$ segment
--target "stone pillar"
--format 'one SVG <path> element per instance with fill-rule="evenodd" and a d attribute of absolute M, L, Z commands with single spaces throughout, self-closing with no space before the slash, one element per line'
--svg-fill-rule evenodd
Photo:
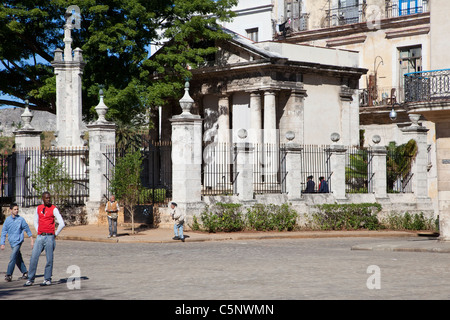
<path fill-rule="evenodd" d="M 412 122 L 412 124 L 408 127 L 403 128 L 402 131 L 407 141 L 408 140 L 413 139 L 416 141 L 418 150 L 417 149 L 417 154 L 412 166 L 412 185 L 414 194 L 418 198 L 428 198 L 428 177 L 427 173 L 428 157 L 428 152 L 427 133 L 429 130 L 418 123 L 420 116 L 419 114 L 409 114 L 409 117 Z"/>
<path fill-rule="evenodd" d="M 450 241 L 450 137 L 449 133 L 450 123 L 448 120 L 441 122 L 436 122 L 436 157 L 438 176 L 438 192 L 439 214 L 439 231 L 440 235 L 439 239 L 443 241 Z"/>
<path fill-rule="evenodd" d="M 223 95 L 219 97 L 218 106 L 219 117 L 218 118 L 218 137 L 217 142 L 222 143 L 231 143 L 230 137 L 231 139 L 230 130 L 230 116 L 229 95 Z"/>
<path fill-rule="evenodd" d="M 371 180 L 372 188 L 376 198 L 387 198 L 387 174 L 386 161 L 387 151 L 386 147 L 377 145 L 380 141 L 381 140 L 380 136 L 376 135 L 371 139 L 376 145 L 370 149 L 370 154 L 372 157 L 372 170 L 373 176 Z"/>
<path fill-rule="evenodd" d="M 186 81 L 185 93 L 184 97 L 180 100 L 180 104 L 183 110 L 182 114 L 175 116 L 170 120 L 172 124 L 172 171 L 173 201 L 186 204 L 200 202 L 201 200 L 201 175 L 202 153 L 202 120 L 199 115 L 194 115 L 190 113 L 193 101 L 189 94 L 189 83 Z"/>
<path fill-rule="evenodd" d="M 64 35 L 64 41 L 65 45 L 63 58 L 63 51 L 59 48 L 55 50 L 54 60 L 52 63 L 56 77 L 56 110 L 57 126 L 56 130 L 57 140 L 57 147 L 83 147 L 82 133 L 83 135 L 82 121 L 82 75 L 85 64 L 82 55 L 82 50 L 79 48 L 75 48 L 73 56 L 71 46 L 72 41 L 71 34 L 72 26 L 69 21 L 65 26 Z"/>
<path fill-rule="evenodd" d="M 286 134 L 286 137 L 289 142 L 285 144 L 285 163 L 286 181 L 285 183 L 286 187 L 285 191 L 287 194 L 289 200 L 301 200 L 301 186 L 300 186 L 302 166 L 301 159 L 301 153 L 303 149 L 299 143 L 293 142 L 295 138 L 295 133 L 291 131 Z"/>
<path fill-rule="evenodd" d="M 347 149 L 345 146 L 337 144 L 341 136 L 337 133 L 332 133 L 331 137 L 333 142 L 327 151 L 330 152 L 330 165 L 331 169 L 330 186 L 329 186 L 332 192 L 337 200 L 346 200 L 345 168 L 346 158 L 346 153 Z"/>
<path fill-rule="evenodd" d="M 16 150 L 21 149 L 28 149 L 32 148 L 36 149 L 40 149 L 40 135 L 43 131 L 36 131 L 31 125 L 31 123 L 33 116 L 28 107 L 28 101 L 26 101 L 26 107 L 24 111 L 21 116 L 23 124 L 22 128 L 19 130 L 14 132 L 15 140 L 15 146 Z"/>
<path fill-rule="evenodd" d="M 28 152 L 31 152 L 36 155 L 41 152 L 41 143 L 40 134 L 43 132 L 35 130 L 31 125 L 31 123 L 33 116 L 28 107 L 28 101 L 26 101 L 26 107 L 21 116 L 23 123 L 23 127 L 19 130 L 14 132 L 16 153 L 16 166 L 14 174 L 15 178 L 15 190 L 16 198 L 15 200 L 19 206 L 23 206 L 25 199 L 21 197 L 25 196 L 24 191 L 29 187 L 31 187 L 31 183 L 26 180 L 26 176 L 31 177 L 32 174 L 36 174 L 36 171 L 33 172 L 31 167 L 27 166 L 26 163 L 28 162 L 27 158 L 29 158 Z M 9 194 L 15 191 L 9 186 L 8 186 L 8 196 L 13 194 Z"/>
<path fill-rule="evenodd" d="M 357 90 L 352 89 L 346 85 L 342 85 L 340 90 L 341 112 L 341 119 L 342 135 L 341 140 L 344 145 L 359 145 L 359 103 Z"/>
<path fill-rule="evenodd" d="M 264 91 L 264 132 L 263 136 L 265 144 L 277 144 L 276 125 L 276 95 L 274 90 Z"/>
<path fill-rule="evenodd" d="M 254 178 L 254 183 L 258 184 L 262 182 L 263 173 L 262 160 L 262 151 L 263 139 L 262 116 L 262 98 L 260 92 L 250 92 L 250 128 L 249 132 L 250 138 L 250 142 L 253 143 L 254 151 L 253 150 L 254 158 L 254 164 L 258 166 Z"/>
<path fill-rule="evenodd" d="M 249 133 L 250 137 L 250 142 L 253 143 L 261 144 L 263 140 L 262 131 L 262 107 L 261 94 L 258 92 L 251 92 L 250 95 L 250 129 Z"/>
<path fill-rule="evenodd" d="M 254 149 L 251 143 L 245 142 L 238 142 L 235 147 L 236 157 L 236 169 L 237 173 L 235 185 L 239 200 L 244 201 L 249 201 L 253 200 L 253 169 L 252 154 Z M 239 139 L 244 140 L 247 136 L 247 130 L 241 128 L 238 132 Z"/>
<path fill-rule="evenodd" d="M 293 132 L 295 137 L 293 143 L 304 144 L 304 98 L 306 95 L 306 91 L 301 88 L 292 90 L 291 92 L 280 120 L 280 135 L 283 140 L 286 136 L 287 132 Z"/>
<path fill-rule="evenodd" d="M 108 159 L 104 155 L 107 150 L 115 150 L 115 124 L 106 120 L 104 117 L 108 108 L 103 101 L 103 93 L 100 89 L 100 101 L 96 108 L 95 108 L 98 114 L 98 120 L 88 125 L 87 126 L 89 133 L 89 200 L 86 205 L 87 216 L 89 224 L 94 224 L 98 222 L 99 214 L 99 210 L 101 203 L 106 201 L 105 192 L 107 187 L 107 183 L 105 175 L 107 172 L 107 162 L 115 158 L 112 154 L 110 159 Z"/>

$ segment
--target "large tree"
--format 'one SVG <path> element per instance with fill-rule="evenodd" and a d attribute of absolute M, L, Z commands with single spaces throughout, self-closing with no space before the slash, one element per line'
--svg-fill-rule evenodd
<path fill-rule="evenodd" d="M 105 103 L 110 107 L 108 116 L 113 119 L 119 119 L 124 123 L 129 123 L 148 108 L 165 104 L 167 99 L 181 97 L 184 79 L 191 76 L 189 69 L 199 67 L 215 49 L 214 44 L 216 40 L 224 39 L 228 36 L 218 27 L 217 21 L 229 21 L 233 15 L 229 8 L 237 4 L 237 0 L 77 0 L 70 1 L 60 0 L 15 1 L 7 0 L 0 6 L 0 94 L 23 100 L 29 98 L 31 109 L 55 112 L 55 79 L 51 65 L 54 49 L 64 46 L 63 40 L 64 14 L 69 5 L 77 5 L 81 10 L 81 29 L 72 31 L 72 48 L 81 47 L 86 65 L 83 76 L 83 117 L 89 121 L 94 115 L 93 109 L 98 102 L 98 88 L 104 85 Z M 161 43 L 165 39 L 170 39 L 155 56 L 150 57 L 149 45 Z M 21 102 L 0 98 L 0 104 L 23 106 Z"/>

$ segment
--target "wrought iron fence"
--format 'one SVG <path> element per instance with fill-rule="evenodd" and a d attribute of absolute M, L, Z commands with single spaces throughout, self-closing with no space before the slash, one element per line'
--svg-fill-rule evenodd
<path fill-rule="evenodd" d="M 372 156 L 367 148 L 355 147 L 351 147 L 347 150 L 346 155 L 345 177 L 346 185 L 346 193 L 367 193 L 372 192 L 372 184 L 370 183 L 373 177 L 372 166 Z"/>
<path fill-rule="evenodd" d="M 141 150 L 142 158 L 142 162 L 141 181 L 143 188 L 139 196 L 138 205 L 149 204 L 157 204 L 161 206 L 167 205 L 172 200 L 172 162 L 171 157 L 172 143 L 169 141 L 163 141 L 161 142 L 149 142 L 147 147 Z M 103 155 L 106 159 L 106 171 L 104 175 L 106 179 L 106 190 L 104 190 L 104 195 L 105 199 L 109 199 L 111 192 L 110 187 L 114 172 L 115 165 L 119 159 L 125 155 L 127 151 L 122 149 L 117 149 L 113 146 L 108 147 Z"/>
<path fill-rule="evenodd" d="M 202 167 L 201 179 L 202 183 L 202 195 L 212 196 L 213 195 L 231 195 L 235 193 L 235 189 L 234 186 L 237 173 L 235 172 L 236 162 L 236 153 L 234 149 L 234 144 L 226 143 L 212 143 L 203 145 L 203 159 L 204 161 Z"/>
<path fill-rule="evenodd" d="M 413 174 L 411 171 L 411 165 L 413 158 L 408 156 L 400 155 L 397 153 L 392 151 L 388 151 L 386 163 L 387 163 L 386 173 L 387 175 L 387 193 L 412 193 L 412 180 Z"/>
<path fill-rule="evenodd" d="M 265 143 L 266 144 L 255 144 L 253 156 L 253 188 L 255 194 L 277 193 L 281 193 L 285 188 L 286 171 L 285 164 L 285 153 L 282 145 Z"/>
<path fill-rule="evenodd" d="M 301 171 L 301 178 L 300 187 L 303 193 L 306 189 L 306 181 L 309 176 L 313 176 L 314 186 L 314 192 L 319 192 L 319 178 L 323 177 L 328 184 L 329 193 L 331 190 L 331 174 L 330 157 L 329 146 L 323 145 L 304 145 L 301 154 L 301 158 L 300 158 L 302 170 Z"/>
<path fill-rule="evenodd" d="M 88 155 L 88 148 L 51 148 L 49 149 L 22 149 L 14 152 L 11 157 L 7 158 L 6 165 L 8 173 L 7 182 L 8 180 L 7 194 L 11 199 L 23 207 L 28 207 L 37 205 L 41 203 L 41 191 L 51 191 L 55 204 L 62 205 L 84 205 L 89 196 Z M 58 167 L 58 174 L 55 176 L 51 176 L 51 165 Z M 53 159 L 53 162 L 49 162 L 48 159 Z"/>
<path fill-rule="evenodd" d="M 429 101 L 450 98 L 450 69 L 445 69 L 441 70 L 424 71 L 405 74 L 405 101 L 410 102 Z"/>

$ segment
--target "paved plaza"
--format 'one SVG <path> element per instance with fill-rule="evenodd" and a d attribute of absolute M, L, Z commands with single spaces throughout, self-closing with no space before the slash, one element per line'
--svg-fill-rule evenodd
<path fill-rule="evenodd" d="M 305 300 L 356 299 L 360 300 L 377 299 L 450 299 L 450 253 L 398 252 L 390 250 L 363 250 L 369 246 L 376 248 L 378 244 L 412 241 L 427 241 L 416 238 L 383 238 L 351 237 L 338 238 L 239 240 L 192 242 L 144 243 L 112 243 L 81 241 L 57 240 L 52 287 L 40 287 L 39 283 L 43 281 L 43 271 L 45 263 L 45 255 L 41 254 L 35 286 L 26 288 L 22 286 L 25 281 L 16 279 L 20 276 L 16 268 L 12 282 L 8 283 L 3 280 L 11 249 L 7 246 L 0 254 L 0 299 L 93 299 L 208 300 L 212 299 L 255 300 L 271 300 L 286 299 Z M 28 268 L 31 251 L 27 238 L 22 247 L 24 259 Z"/>

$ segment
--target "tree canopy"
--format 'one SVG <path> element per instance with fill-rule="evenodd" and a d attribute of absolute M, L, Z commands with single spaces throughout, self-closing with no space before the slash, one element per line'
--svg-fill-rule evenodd
<path fill-rule="evenodd" d="M 83 118 L 88 121 L 95 115 L 94 108 L 97 104 L 99 87 L 104 85 L 105 101 L 109 108 L 108 117 L 128 123 L 150 108 L 165 104 L 168 99 L 182 97 L 184 79 L 191 76 L 189 69 L 199 67 L 215 50 L 215 41 L 229 37 L 218 26 L 217 21 L 228 21 L 233 17 L 232 6 L 237 4 L 237 0 L 103 0 L 99 1 L 89 0 L 24 0 L 19 2 L 8 0 L 3 2 L 0 9 L 0 94 L 23 100 L 29 99 L 31 109 L 56 112 L 55 77 L 51 65 L 54 49 L 63 47 L 64 14 L 69 5 L 77 5 L 81 12 L 81 28 L 72 30 L 72 48 L 81 47 L 86 64 L 83 75 Z M 151 44 L 160 45 L 164 39 L 169 39 L 156 55 L 150 56 L 149 49 Z M 0 98 L 0 104 L 23 106 L 21 102 Z"/>

